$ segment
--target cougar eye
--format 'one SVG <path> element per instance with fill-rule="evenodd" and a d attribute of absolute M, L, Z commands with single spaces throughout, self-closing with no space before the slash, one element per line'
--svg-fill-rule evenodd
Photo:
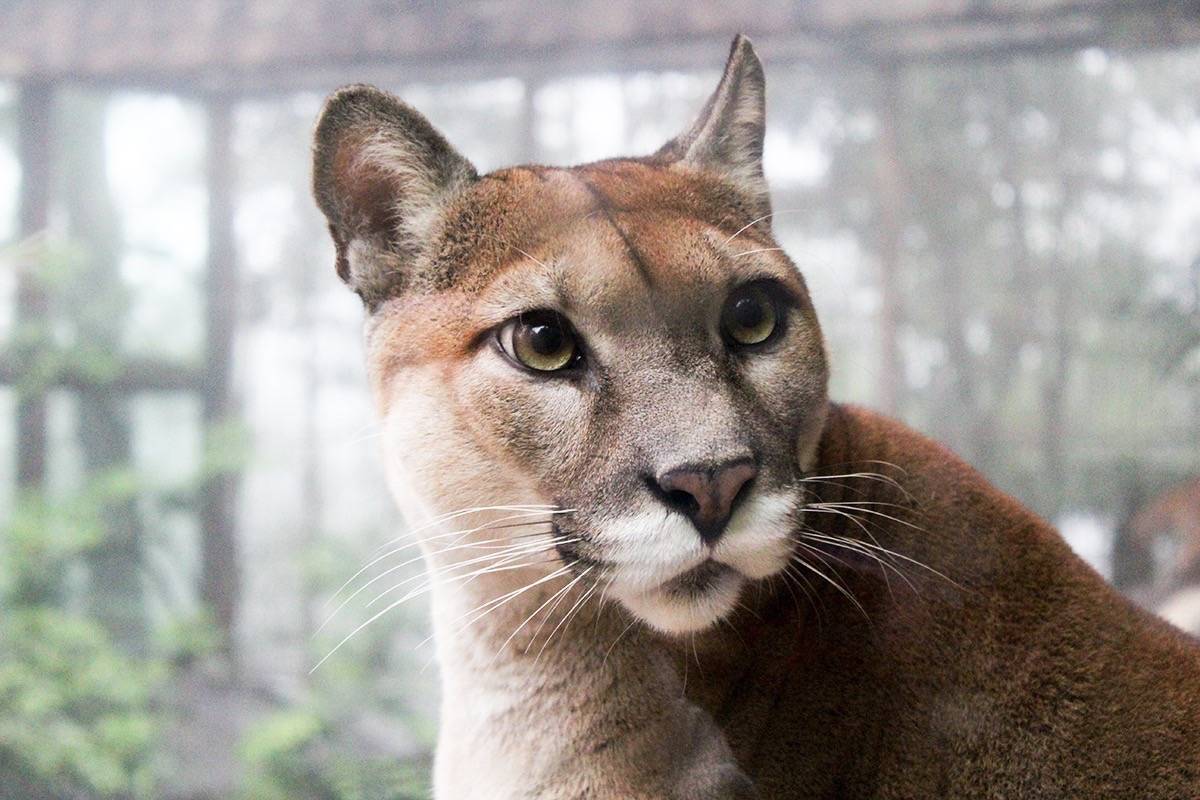
<path fill-rule="evenodd" d="M 558 313 L 551 311 L 534 311 L 525 313 L 506 323 L 498 332 L 499 344 L 508 356 L 525 367 L 541 372 L 554 372 L 573 366 L 579 361 L 580 355 L 575 336 L 569 324 Z"/>
<path fill-rule="evenodd" d="M 721 326 L 723 334 L 733 344 L 744 346 L 758 345 L 768 341 L 777 330 L 780 315 L 776 302 L 761 284 L 749 284 L 735 290 L 725 302 L 721 316 Z"/>

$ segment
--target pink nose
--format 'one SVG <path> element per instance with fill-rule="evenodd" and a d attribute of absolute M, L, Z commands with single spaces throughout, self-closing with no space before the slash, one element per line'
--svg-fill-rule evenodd
<path fill-rule="evenodd" d="M 657 495 L 670 507 L 688 516 L 704 541 L 711 545 L 720 538 L 733 511 L 745 488 L 758 475 L 758 469 L 751 459 L 743 458 L 713 466 L 691 465 L 675 468 L 659 475 L 654 481 Z"/>

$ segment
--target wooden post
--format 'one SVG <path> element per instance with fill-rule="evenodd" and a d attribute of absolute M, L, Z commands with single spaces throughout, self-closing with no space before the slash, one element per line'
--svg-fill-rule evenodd
<path fill-rule="evenodd" d="M 54 90 L 48 82 L 27 81 L 20 88 L 18 111 L 18 156 L 22 175 L 19 197 L 18 238 L 26 239 L 44 231 L 48 224 L 52 161 Z M 42 487 L 46 471 L 46 392 L 40 388 L 32 393 L 20 393 L 17 404 L 17 484 L 20 489 L 36 489 Z M 15 312 L 17 331 L 45 325 L 49 302 L 40 284 L 35 263 L 24 263 L 18 270 Z"/>
<path fill-rule="evenodd" d="M 898 338 L 903 312 L 898 283 L 902 225 L 903 189 L 898 127 L 900 117 L 899 108 L 902 83 L 901 66 L 893 62 L 885 62 L 876 68 L 878 92 L 877 111 L 879 128 L 876 144 L 876 175 L 879 228 L 878 250 L 880 274 L 879 361 L 877 402 L 884 413 L 895 414 L 900 411 L 903 377 Z"/>
<path fill-rule="evenodd" d="M 236 416 L 231 390 L 233 340 L 236 323 L 239 295 L 233 224 L 234 215 L 235 175 L 232 150 L 233 100 L 226 96 L 213 96 L 207 99 L 207 150 L 206 183 L 208 202 L 208 257 L 205 293 L 206 305 L 205 372 L 201 403 L 207 452 L 215 446 L 214 430 Z M 209 475 L 203 487 L 200 505 L 201 531 L 201 598 L 215 620 L 222 635 L 225 652 L 236 663 L 235 628 L 240 596 L 240 567 L 236 537 L 236 476 L 228 471 Z"/>

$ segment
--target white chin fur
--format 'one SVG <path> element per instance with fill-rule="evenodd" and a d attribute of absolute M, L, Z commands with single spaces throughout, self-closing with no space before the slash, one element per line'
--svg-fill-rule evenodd
<path fill-rule="evenodd" d="M 761 579 L 785 569 L 791 554 L 791 515 L 796 499 L 788 492 L 751 497 L 732 517 L 727 530 L 711 552 L 702 546 L 694 528 L 680 515 L 659 510 L 626 518 L 606 529 L 604 538 L 620 566 L 611 593 L 646 624 L 666 633 L 691 633 L 715 624 L 733 609 L 746 579 Z M 710 558 L 733 569 L 702 592 L 683 593 L 663 591 L 663 584 Z"/>
<path fill-rule="evenodd" d="M 745 581 L 742 576 L 728 571 L 720 577 L 701 594 L 671 594 L 659 588 L 648 591 L 618 596 L 622 603 L 637 617 L 658 630 L 670 634 L 684 634 L 699 631 L 711 626 L 731 612 L 735 606 Z"/>

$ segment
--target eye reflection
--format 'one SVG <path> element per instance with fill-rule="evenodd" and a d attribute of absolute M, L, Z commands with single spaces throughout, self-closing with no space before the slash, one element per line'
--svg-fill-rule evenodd
<path fill-rule="evenodd" d="M 509 357 L 529 369 L 541 372 L 556 372 L 574 365 L 579 361 L 579 352 L 575 336 L 569 324 L 556 312 L 545 310 L 524 313 L 505 324 L 498 333 L 499 343 Z"/>
<path fill-rule="evenodd" d="M 778 328 L 779 315 L 777 305 L 764 287 L 758 284 L 752 284 L 736 289 L 726 301 L 721 316 L 721 324 L 722 332 L 731 343 L 744 346 L 760 344 L 771 338 Z"/>

